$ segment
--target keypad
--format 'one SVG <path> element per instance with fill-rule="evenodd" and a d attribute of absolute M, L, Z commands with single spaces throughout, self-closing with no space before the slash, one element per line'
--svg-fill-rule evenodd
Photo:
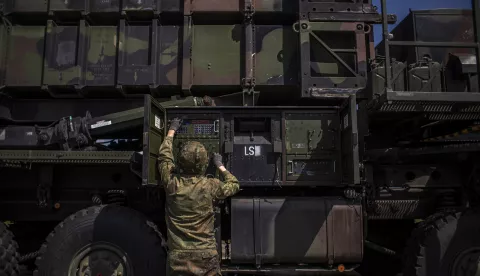
<path fill-rule="evenodd" d="M 214 132 L 214 125 L 212 124 L 198 124 L 194 125 L 194 134 L 197 135 L 212 135 Z"/>

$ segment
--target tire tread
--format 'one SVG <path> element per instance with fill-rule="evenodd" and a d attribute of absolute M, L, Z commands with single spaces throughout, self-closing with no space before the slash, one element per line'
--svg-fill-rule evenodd
<path fill-rule="evenodd" d="M 96 205 L 81 210 L 71 215 L 63 221 L 58 224 L 51 233 L 47 236 L 46 241 L 42 244 L 39 256 L 35 259 L 35 264 L 37 268 L 32 275 L 36 276 L 40 275 L 38 268 L 42 266 L 43 262 L 46 261 L 45 254 L 49 250 L 49 245 L 56 236 L 56 234 L 64 228 L 67 228 L 77 223 L 77 220 L 92 215 L 98 214 L 102 211 L 109 213 L 110 216 L 115 216 L 115 213 L 122 213 L 123 216 L 129 216 L 131 222 L 141 226 L 146 229 L 151 236 L 156 239 L 160 239 L 162 241 L 157 245 L 162 247 L 165 252 L 165 240 L 163 236 L 156 225 L 145 217 L 143 214 L 135 210 L 129 208 L 118 206 L 115 208 L 104 208 L 112 205 Z"/>
<path fill-rule="evenodd" d="M 18 276 L 20 273 L 19 259 L 18 246 L 17 242 L 14 240 L 14 235 L 7 227 L 4 223 L 0 222 L 0 276 Z"/>

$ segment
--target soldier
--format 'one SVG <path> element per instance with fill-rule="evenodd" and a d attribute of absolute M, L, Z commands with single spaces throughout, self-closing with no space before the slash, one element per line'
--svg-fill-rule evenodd
<path fill-rule="evenodd" d="M 223 166 L 221 154 L 213 154 L 213 161 L 225 178 L 225 184 L 214 178 L 206 178 L 204 174 L 209 160 L 205 147 L 199 142 L 187 142 L 180 151 L 178 158 L 179 174 L 171 173 L 175 166 L 173 158 L 172 149 L 173 136 L 182 123 L 180 119 L 176 118 L 172 122 L 166 138 L 160 147 L 159 154 L 159 167 L 161 178 L 166 194 L 166 218 L 168 230 L 168 244 L 169 252 L 167 268 L 167 275 L 221 275 L 220 268 L 220 260 L 218 255 L 214 233 L 214 220 L 213 201 L 231 196 L 238 192 L 239 188 L 238 180 Z"/>

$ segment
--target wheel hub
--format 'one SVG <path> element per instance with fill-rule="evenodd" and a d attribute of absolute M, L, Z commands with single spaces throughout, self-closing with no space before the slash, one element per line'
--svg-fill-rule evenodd
<path fill-rule="evenodd" d="M 97 243 L 86 246 L 76 254 L 71 263 L 68 276 L 126 276 L 131 275 L 129 262 L 125 253 L 120 249 L 114 245 L 105 243 Z"/>
<path fill-rule="evenodd" d="M 451 276 L 480 276 L 480 248 L 471 248 L 461 253 L 455 260 L 452 271 Z"/>

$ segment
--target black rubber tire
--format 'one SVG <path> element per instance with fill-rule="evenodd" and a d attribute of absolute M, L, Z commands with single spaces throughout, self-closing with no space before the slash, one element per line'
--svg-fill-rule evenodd
<path fill-rule="evenodd" d="M 18 245 L 16 241 L 14 240 L 14 236 L 12 232 L 8 230 L 7 226 L 4 223 L 0 222 L 0 276 L 19 276 L 19 262 Z"/>
<path fill-rule="evenodd" d="M 468 210 L 462 213 L 458 212 L 448 212 L 434 215 L 423 222 L 413 231 L 412 236 L 408 242 L 404 254 L 404 259 L 403 276 L 461 276 L 467 274 L 453 274 L 452 271 L 456 259 L 459 254 L 470 248 L 480 248 L 480 214 L 479 210 Z"/>
<path fill-rule="evenodd" d="M 118 247 L 128 256 L 132 270 L 134 276 L 160 276 L 166 274 L 166 256 L 165 244 L 161 234 L 155 225 L 142 214 L 132 209 L 116 205 L 104 205 L 102 206 L 94 206 L 80 211 L 66 219 L 55 228 L 49 235 L 40 250 L 40 255 L 36 260 L 37 269 L 34 273 L 35 276 L 67 276 L 70 264 L 79 250 L 94 242 L 104 242 L 112 244 Z"/>

